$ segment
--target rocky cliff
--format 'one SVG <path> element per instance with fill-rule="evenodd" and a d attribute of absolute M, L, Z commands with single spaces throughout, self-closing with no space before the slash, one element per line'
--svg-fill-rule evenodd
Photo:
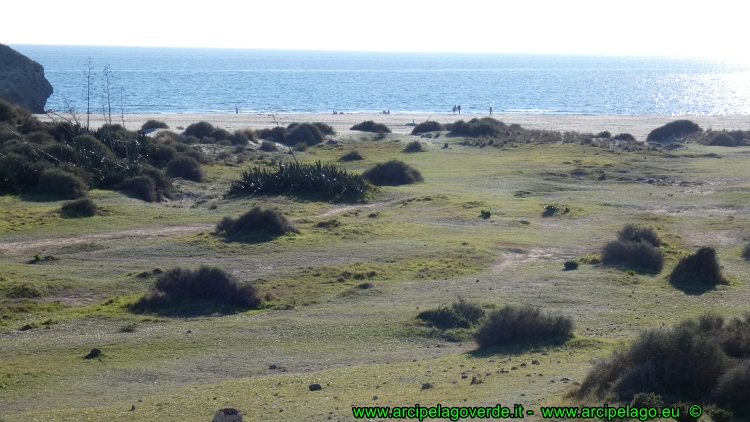
<path fill-rule="evenodd" d="M 0 43 L 0 99 L 26 107 L 34 113 L 43 113 L 46 101 L 54 90 L 44 75 L 44 69 L 41 65 L 7 46 Z"/>

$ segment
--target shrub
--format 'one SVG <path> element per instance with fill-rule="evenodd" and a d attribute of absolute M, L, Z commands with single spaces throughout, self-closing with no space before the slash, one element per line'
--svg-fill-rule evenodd
<path fill-rule="evenodd" d="M 419 124 L 410 132 L 414 135 L 418 134 L 431 132 L 436 131 L 441 131 L 445 130 L 445 127 L 439 123 L 435 121 L 427 121 Z"/>
<path fill-rule="evenodd" d="M 126 179 L 124 182 L 125 187 L 133 193 L 137 197 L 148 202 L 156 202 L 159 198 L 154 181 L 150 177 L 143 175 Z"/>
<path fill-rule="evenodd" d="M 192 270 L 179 268 L 171 269 L 158 277 L 153 290 L 131 306 L 131 310 L 146 311 L 153 309 L 161 309 L 179 305 L 188 305 L 192 303 L 209 302 L 213 305 L 220 307 L 235 307 L 252 309 L 260 306 L 261 298 L 256 287 L 248 283 L 241 283 L 222 269 L 205 266 L 201 266 L 198 270 Z"/>
<path fill-rule="evenodd" d="M 61 207 L 61 213 L 66 216 L 71 217 L 91 217 L 97 215 L 98 211 L 98 208 L 95 202 L 89 198 L 81 198 L 65 204 Z"/>
<path fill-rule="evenodd" d="M 199 139 L 201 139 L 205 137 L 209 137 L 216 128 L 208 122 L 202 121 L 190 125 L 185 129 L 184 134 L 186 136 L 193 136 Z"/>
<path fill-rule="evenodd" d="M 650 142 L 660 142 L 672 138 L 683 136 L 702 131 L 702 129 L 695 123 L 689 120 L 677 120 L 655 129 L 649 133 L 646 140 Z"/>
<path fill-rule="evenodd" d="M 42 162 L 33 162 L 18 154 L 14 153 L 8 153 L 0 157 L 0 191 L 4 192 L 15 193 L 26 191 L 31 189 L 38 184 L 39 176 L 42 171 L 47 164 Z"/>
<path fill-rule="evenodd" d="M 644 242 L 656 247 L 661 246 L 662 242 L 655 230 L 650 227 L 641 227 L 627 223 L 618 233 L 618 240 L 625 242 Z"/>
<path fill-rule="evenodd" d="M 716 135 L 709 141 L 709 145 L 712 146 L 735 147 L 735 139 L 728 134 L 723 132 Z"/>
<path fill-rule="evenodd" d="M 299 233 L 296 229 L 282 214 L 275 210 L 264 210 L 256 206 L 235 220 L 230 217 L 225 217 L 217 225 L 217 231 L 226 233 L 230 235 L 239 234 L 250 234 L 258 232 L 263 232 L 273 235 L 282 235 L 288 232 L 292 232 Z"/>
<path fill-rule="evenodd" d="M 293 194 L 297 195 L 308 194 L 319 195 L 327 199 L 334 199 L 339 197 L 360 200 L 372 189 L 362 176 L 350 173 L 344 169 L 332 164 L 323 164 L 319 161 L 312 164 L 286 163 L 280 163 L 278 169 L 274 170 L 263 167 L 257 167 L 243 173 L 241 180 L 232 182 L 229 195 L 257 194 L 264 195 Z"/>
<path fill-rule="evenodd" d="M 291 132 L 287 137 L 287 143 L 290 145 L 295 145 L 300 143 L 304 143 L 310 146 L 323 142 L 324 138 L 323 133 L 313 124 L 304 123 L 295 126 Z"/>
<path fill-rule="evenodd" d="M 603 131 L 598 134 L 597 133 L 597 138 L 609 139 L 612 136 L 610 132 L 608 131 Z"/>
<path fill-rule="evenodd" d="M 602 397 L 613 395 L 623 400 L 638 397 L 645 392 L 691 403 L 711 401 L 734 410 L 741 410 L 745 414 L 749 413 L 746 405 L 750 399 L 750 380 L 747 361 L 736 363 L 727 354 L 726 338 L 732 335 L 732 327 L 740 324 L 743 337 L 750 338 L 750 331 L 747 316 L 743 322 L 736 319 L 725 325 L 723 318 L 708 314 L 696 319 L 688 319 L 669 329 L 649 330 L 641 333 L 627 349 L 617 351 L 610 357 L 599 361 L 584 379 L 576 396 L 583 397 L 591 395 Z"/>
<path fill-rule="evenodd" d="M 350 130 L 355 130 L 368 132 L 379 133 L 391 133 L 391 131 L 386 125 L 377 123 L 371 120 L 365 121 L 358 124 L 352 126 Z"/>
<path fill-rule="evenodd" d="M 577 261 L 571 260 L 569 260 L 565 262 L 564 265 L 565 270 L 575 270 L 578 268 L 579 264 Z"/>
<path fill-rule="evenodd" d="M 306 151 L 308 148 L 308 144 L 304 142 L 299 142 L 301 143 L 297 143 L 294 147 L 295 150 L 302 152 Z"/>
<path fill-rule="evenodd" d="M 739 409 L 743 415 L 750 413 L 750 361 L 746 360 L 729 370 L 720 377 L 713 392 L 713 399 L 720 405 L 732 409 Z"/>
<path fill-rule="evenodd" d="M 491 218 L 491 214 L 492 215 L 490 210 L 481 210 L 480 213 L 480 217 L 484 219 L 488 219 Z"/>
<path fill-rule="evenodd" d="M 488 137 L 496 137 L 505 132 L 508 127 L 504 123 L 492 118 L 486 117 L 480 119 L 474 118 L 467 122 L 461 120 L 454 122 L 450 128 L 452 134 L 457 135 L 461 135 L 475 137 L 483 136 Z"/>
<path fill-rule="evenodd" d="M 148 152 L 148 160 L 151 165 L 161 168 L 174 159 L 178 155 L 176 148 L 171 146 L 159 143 L 156 143 L 151 145 Z"/>
<path fill-rule="evenodd" d="M 618 240 L 606 244 L 603 248 L 601 253 L 602 257 L 601 261 L 606 265 L 618 265 L 630 267 L 634 267 L 654 271 L 659 271 L 663 268 L 664 260 L 664 253 L 658 248 L 654 248 L 650 243 L 623 241 Z"/>
<path fill-rule="evenodd" d="M 68 199 L 75 199 L 86 195 L 87 187 L 81 178 L 57 168 L 50 168 L 42 172 L 37 185 L 37 190 L 42 193 L 56 195 Z"/>
<path fill-rule="evenodd" d="M 411 184 L 424 181 L 420 172 L 402 161 L 396 160 L 391 160 L 385 163 L 379 163 L 364 172 L 363 176 L 375 185 L 388 185 L 395 186 L 405 184 Z"/>
<path fill-rule="evenodd" d="M 15 116 L 14 110 L 14 106 L 10 103 L 0 99 L 0 122 L 13 122 L 14 114 Z"/>
<path fill-rule="evenodd" d="M 451 307 L 445 307 L 441 306 L 434 310 L 428 310 L 420 312 L 417 317 L 433 326 L 441 329 L 462 328 L 470 328 L 472 324 L 477 324 L 484 315 L 484 310 L 479 306 L 460 298 L 459 302 L 452 303 Z"/>
<path fill-rule="evenodd" d="M 325 123 L 321 122 L 313 122 L 312 124 L 317 127 L 319 131 L 325 135 L 335 135 L 335 130 L 329 125 Z"/>
<path fill-rule="evenodd" d="M 543 314 L 539 309 L 528 306 L 519 307 L 515 306 L 506 306 L 498 310 L 493 311 L 475 333 L 474 338 L 480 348 L 495 346 L 516 345 L 516 344 L 525 345 L 542 342 L 548 342 L 565 341 L 570 337 L 573 329 L 573 323 L 571 318 L 559 315 Z"/>
<path fill-rule="evenodd" d="M 268 152 L 272 152 L 277 150 L 276 143 L 269 141 L 263 140 L 260 146 L 260 150 Z"/>
<path fill-rule="evenodd" d="M 286 144 L 286 137 L 287 129 L 280 127 L 276 127 L 271 129 L 266 128 L 261 130 L 257 132 L 259 138 L 272 140 L 278 143 Z"/>
<path fill-rule="evenodd" d="M 179 177 L 196 182 L 202 182 L 203 178 L 202 170 L 199 163 L 193 158 L 184 156 L 180 156 L 170 161 L 166 167 L 166 174 L 171 177 Z"/>
<path fill-rule="evenodd" d="M 746 260 L 750 260 L 750 244 L 747 244 L 743 249 L 742 253 L 742 257 L 746 259 Z"/>
<path fill-rule="evenodd" d="M 721 273 L 720 266 L 717 258 L 715 249 L 710 247 L 702 247 L 694 254 L 681 259 L 675 267 L 670 275 L 670 282 L 673 284 L 692 284 L 713 286 L 717 284 L 726 284 L 727 282 Z"/>
<path fill-rule="evenodd" d="M 359 151 L 355 150 L 353 150 L 342 156 L 339 160 L 342 161 L 348 161 L 363 160 L 363 158 Z"/>
<path fill-rule="evenodd" d="M 240 130 L 235 131 L 230 140 L 233 145 L 243 146 L 248 144 L 252 140 L 254 140 L 254 132 L 245 130 L 246 131 Z"/>
<path fill-rule="evenodd" d="M 420 152 L 424 151 L 423 145 L 418 141 L 414 141 L 410 142 L 405 148 L 405 152 Z"/>
<path fill-rule="evenodd" d="M 636 142 L 636 138 L 632 135 L 628 133 L 621 133 L 619 134 L 614 136 L 613 139 L 616 140 L 628 142 Z"/>
<path fill-rule="evenodd" d="M 165 122 L 159 121 L 153 119 L 149 119 L 151 120 L 147 120 L 142 126 L 141 129 L 145 131 L 145 130 L 152 129 L 168 129 L 169 127 Z"/>

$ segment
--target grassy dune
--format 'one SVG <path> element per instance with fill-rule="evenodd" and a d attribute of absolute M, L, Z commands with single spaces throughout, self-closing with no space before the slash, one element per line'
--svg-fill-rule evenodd
<path fill-rule="evenodd" d="M 217 409 L 234 406 L 251 420 L 352 420 L 351 406 L 434 406 L 485 406 L 523 404 L 526 409 L 563 402 L 565 394 L 590 371 L 592 359 L 607 355 L 647 328 L 657 328 L 710 311 L 726 316 L 741 316 L 750 297 L 747 281 L 750 263 L 740 256 L 750 234 L 750 187 L 747 163 L 750 147 L 725 148 L 694 145 L 674 151 L 627 151 L 572 144 L 517 144 L 484 148 L 465 146 L 459 137 L 420 138 L 396 133 L 376 141 L 372 135 L 337 135 L 338 145 L 318 144 L 294 155 L 302 162 L 332 162 L 356 148 L 365 159 L 338 164 L 356 173 L 396 157 L 421 171 L 425 183 L 381 188 L 366 203 L 326 203 L 307 198 L 277 197 L 224 198 L 230 183 L 255 162 L 203 166 L 205 183 L 175 182 L 183 199 L 149 204 L 114 191 L 91 191 L 103 214 L 87 219 L 62 218 L 57 211 L 64 202 L 36 195 L 0 196 L 0 420 L 209 420 Z M 418 312 L 454 302 L 460 297 L 479 304 L 488 311 L 510 304 L 532 305 L 573 318 L 575 336 L 564 344 L 478 350 L 469 330 L 446 333 L 416 320 Z M 154 286 L 154 268 L 220 266 L 240 280 L 253 282 L 266 298 L 260 309 L 226 314 L 187 315 L 131 313 L 127 307 Z M 665 266 L 659 274 L 588 263 L 626 222 L 654 227 L 664 242 Z M 278 209 L 300 230 L 271 239 L 232 239 L 215 232 L 214 225 L 224 216 L 237 217 L 255 205 Z M 673 287 L 667 277 L 678 261 L 702 246 L 714 246 L 729 282 L 702 293 Z M 407 154 L 403 147 L 416 138 L 423 142 L 427 152 Z M 563 263 L 571 258 L 582 262 L 576 271 L 564 271 Z M 570 211 L 544 217 L 547 203 Z M 97 359 L 82 359 L 95 346 L 103 351 Z M 266 157 L 287 160 L 287 153 L 277 152 Z M 310 383 L 321 383 L 323 391 L 308 391 Z M 480 385 L 469 385 L 477 374 L 484 379 Z M 480 218 L 482 210 L 490 210 L 491 218 Z"/>

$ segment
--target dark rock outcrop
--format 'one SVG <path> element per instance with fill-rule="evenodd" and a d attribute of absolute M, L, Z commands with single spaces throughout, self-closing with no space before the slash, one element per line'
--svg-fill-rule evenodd
<path fill-rule="evenodd" d="M 46 101 L 53 92 L 53 88 L 44 75 L 44 68 L 38 63 L 5 45 L 0 44 L 0 99 L 26 107 L 34 113 L 43 113 Z"/>

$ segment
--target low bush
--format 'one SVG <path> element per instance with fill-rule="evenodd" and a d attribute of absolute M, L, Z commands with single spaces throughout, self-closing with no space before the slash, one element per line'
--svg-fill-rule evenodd
<path fill-rule="evenodd" d="M 618 233 L 618 240 L 625 242 L 646 242 L 656 247 L 661 246 L 662 242 L 655 230 L 650 227 L 642 227 L 631 224 L 626 224 Z"/>
<path fill-rule="evenodd" d="M 466 328 L 470 328 L 473 324 L 477 324 L 484 315 L 484 310 L 478 305 L 460 299 L 459 302 L 452 303 L 451 307 L 445 307 L 441 306 L 437 309 L 422 311 L 416 317 L 439 329 Z"/>
<path fill-rule="evenodd" d="M 750 260 L 750 244 L 747 244 L 743 249 L 742 253 L 742 257 L 746 259 L 746 260 Z"/>
<path fill-rule="evenodd" d="M 405 150 L 403 151 L 412 153 L 415 152 L 421 152 L 425 151 L 424 147 L 423 146 L 420 142 L 415 140 L 406 145 Z"/>
<path fill-rule="evenodd" d="M 342 156 L 339 160 L 342 161 L 349 161 L 362 160 L 364 159 L 360 153 L 360 152 L 356 150 L 353 150 Z"/>
<path fill-rule="evenodd" d="M 290 145 L 295 145 L 300 143 L 304 143 L 311 147 L 324 141 L 324 134 L 313 124 L 304 123 L 295 125 L 287 137 L 287 143 Z"/>
<path fill-rule="evenodd" d="M 435 121 L 427 121 L 421 123 L 414 127 L 411 133 L 414 135 L 418 134 L 431 132 L 436 131 L 441 131 L 446 130 L 443 125 Z"/>
<path fill-rule="evenodd" d="M 271 141 L 263 140 L 265 141 L 262 141 L 260 146 L 259 149 L 263 151 L 269 152 L 273 152 L 277 150 L 276 143 Z"/>
<path fill-rule="evenodd" d="M 544 314 L 539 309 L 528 306 L 507 306 L 492 312 L 478 329 L 474 336 L 475 340 L 480 348 L 495 346 L 518 345 L 526 345 L 535 343 L 562 342 L 570 338 L 574 326 L 571 318 L 559 315 Z"/>
<path fill-rule="evenodd" d="M 569 260 L 565 262 L 564 265 L 565 270 L 575 270 L 578 268 L 579 264 L 577 261 L 571 260 Z"/>
<path fill-rule="evenodd" d="M 241 180 L 232 182 L 228 195 L 246 195 L 250 194 L 269 195 L 291 194 L 296 195 L 317 195 L 327 199 L 344 198 L 356 200 L 362 200 L 372 188 L 362 176 L 348 172 L 344 169 L 332 164 L 323 164 L 319 161 L 312 164 L 286 163 L 280 163 L 278 169 L 257 166 L 249 171 L 244 171 Z"/>
<path fill-rule="evenodd" d="M 612 139 L 620 141 L 631 142 L 636 142 L 636 138 L 632 135 L 628 133 L 621 133 L 619 134 L 614 136 Z"/>
<path fill-rule="evenodd" d="M 36 190 L 42 193 L 56 195 L 66 199 L 75 199 L 86 195 L 87 187 L 81 178 L 75 175 L 66 172 L 58 168 L 51 168 L 43 171 L 39 178 Z"/>
<path fill-rule="evenodd" d="M 352 126 L 350 130 L 355 130 L 368 132 L 379 133 L 391 133 L 391 131 L 386 125 L 377 123 L 371 120 L 365 121 L 358 124 Z"/>
<path fill-rule="evenodd" d="M 603 264 L 608 265 L 624 266 L 652 271 L 659 271 L 663 268 L 664 262 L 664 253 L 660 249 L 655 247 L 648 243 L 638 242 L 622 241 L 618 240 L 606 244 L 603 248 L 601 253 L 602 257 L 601 260 Z"/>
<path fill-rule="evenodd" d="M 199 163 L 195 159 L 185 156 L 179 156 L 168 163 L 166 167 L 166 174 L 170 177 L 179 177 L 196 182 L 203 182 L 203 174 Z"/>
<path fill-rule="evenodd" d="M 371 182 L 376 185 L 389 185 L 393 186 L 423 182 L 424 180 L 420 172 L 407 164 L 399 160 L 391 160 L 385 163 L 380 163 L 365 171 L 362 176 Z"/>
<path fill-rule="evenodd" d="M 709 142 L 709 145 L 712 146 L 735 147 L 735 140 L 733 137 L 726 133 L 721 132 L 712 137 Z"/>
<path fill-rule="evenodd" d="M 603 131 L 598 134 L 597 133 L 597 138 L 607 139 L 611 138 L 612 134 L 608 131 Z"/>
<path fill-rule="evenodd" d="M 147 157 L 149 164 L 155 167 L 163 168 L 166 164 L 173 160 L 178 154 L 176 148 L 172 146 L 159 143 L 154 143 L 149 148 Z"/>
<path fill-rule="evenodd" d="M 487 117 L 479 119 L 474 118 L 467 122 L 460 120 L 453 123 L 450 129 L 451 134 L 475 137 L 483 136 L 486 137 L 496 137 L 502 134 L 507 130 L 508 126 L 504 124 L 504 123 L 492 118 Z"/>
<path fill-rule="evenodd" d="M 702 247 L 694 254 L 681 259 L 670 274 L 670 282 L 673 284 L 693 284 L 707 286 L 714 286 L 718 284 L 728 284 L 721 272 L 715 249 L 710 247 Z"/>
<path fill-rule="evenodd" d="M 303 152 L 307 150 L 308 148 L 308 144 L 304 142 L 300 142 L 295 145 L 294 148 L 297 151 Z"/>
<path fill-rule="evenodd" d="M 224 232 L 229 235 L 245 235 L 260 232 L 273 235 L 282 235 L 288 232 L 292 232 L 299 233 L 296 229 L 278 210 L 262 209 L 256 206 L 235 220 L 230 217 L 224 217 L 217 225 L 217 232 Z"/>
<path fill-rule="evenodd" d="M 157 192 L 155 182 L 149 177 L 145 175 L 140 175 L 135 177 L 126 179 L 124 182 L 125 188 L 129 190 L 137 197 L 147 202 L 156 202 L 159 200 L 159 196 Z"/>
<path fill-rule="evenodd" d="M 193 136 L 199 139 L 210 136 L 212 132 L 216 129 L 213 125 L 204 121 L 203 121 L 189 125 L 185 130 L 184 133 L 185 136 Z"/>
<path fill-rule="evenodd" d="M 89 198 L 80 198 L 65 204 L 61 207 L 61 212 L 64 216 L 76 218 L 77 217 L 91 217 L 98 214 L 98 208 L 95 202 Z"/>
<path fill-rule="evenodd" d="M 212 305 L 221 308 L 234 308 L 253 309 L 258 307 L 261 303 L 260 295 L 256 287 L 248 283 L 241 283 L 225 271 L 214 267 L 203 266 L 196 270 L 177 268 L 168 271 L 158 277 L 153 290 L 129 307 L 135 311 L 163 310 L 170 307 L 208 302 Z"/>
<path fill-rule="evenodd" d="M 702 131 L 699 125 L 689 120 L 677 120 L 655 129 L 649 133 L 646 140 L 650 142 L 661 142 L 668 139 L 679 137 Z"/>
<path fill-rule="evenodd" d="M 325 135 L 327 135 L 331 136 L 336 134 L 335 130 L 329 125 L 325 123 L 321 122 L 313 122 L 312 124 L 318 128 L 320 132 L 324 134 Z"/>
<path fill-rule="evenodd" d="M 258 138 L 271 140 L 278 143 L 286 144 L 287 142 L 286 137 L 287 129 L 280 127 L 273 127 L 275 128 L 268 129 L 268 128 L 260 130 L 257 133 Z"/>
<path fill-rule="evenodd" d="M 230 140 L 232 145 L 243 146 L 247 145 L 250 141 L 255 139 L 255 135 L 253 131 L 242 130 L 235 131 Z"/>
<path fill-rule="evenodd" d="M 170 127 L 164 122 L 152 119 L 150 119 L 145 122 L 141 127 L 142 130 L 157 129 L 167 129 Z"/>
<path fill-rule="evenodd" d="M 647 330 L 641 333 L 627 348 L 615 351 L 610 357 L 600 360 L 584 379 L 579 390 L 573 394 L 580 398 L 597 397 L 604 398 L 615 397 L 627 402 L 649 394 L 669 398 L 671 402 L 714 403 L 742 417 L 750 416 L 750 367 L 745 359 L 750 355 L 750 348 L 745 348 L 743 353 L 737 354 L 732 339 L 743 338 L 746 345 L 750 336 L 750 316 L 746 315 L 744 319 L 735 318 L 726 323 L 722 317 L 707 314 L 695 319 L 686 319 L 670 329 Z M 717 415 L 729 413 L 715 408 Z"/>

